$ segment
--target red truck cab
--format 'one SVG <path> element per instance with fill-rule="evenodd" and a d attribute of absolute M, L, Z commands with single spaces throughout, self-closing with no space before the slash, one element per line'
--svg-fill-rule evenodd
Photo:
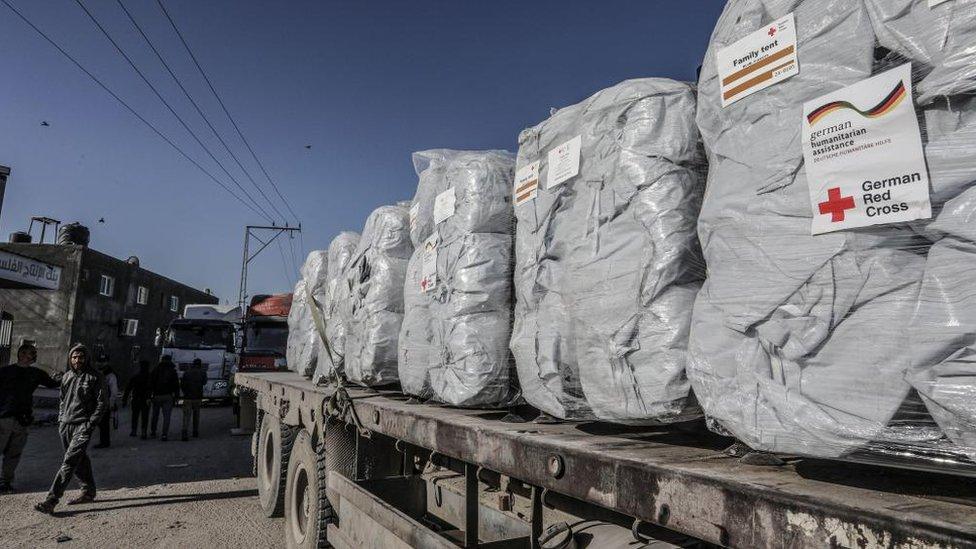
<path fill-rule="evenodd" d="M 242 321 L 242 341 L 239 355 L 238 372 L 287 371 L 286 354 L 288 331 L 287 321 L 292 302 L 293 293 L 272 295 L 257 295 L 253 297 Z"/>

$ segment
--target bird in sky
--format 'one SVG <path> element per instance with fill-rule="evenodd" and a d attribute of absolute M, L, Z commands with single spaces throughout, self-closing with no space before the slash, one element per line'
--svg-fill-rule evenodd
<path fill-rule="evenodd" d="M 307 149 L 307 150 L 312 148 L 312 146 L 310 145 L 305 145 L 305 149 Z"/>
<path fill-rule="evenodd" d="M 105 223 L 105 221 L 104 217 L 103 217 L 98 220 L 98 223 Z"/>
<path fill-rule="evenodd" d="M 51 125 L 46 121 L 42 121 L 41 124 L 41 126 L 45 127 L 49 127 Z"/>

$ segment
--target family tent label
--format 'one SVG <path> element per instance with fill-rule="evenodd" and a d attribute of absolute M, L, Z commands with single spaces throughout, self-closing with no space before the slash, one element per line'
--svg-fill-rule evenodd
<path fill-rule="evenodd" d="M 540 160 L 538 160 L 524 166 L 516 171 L 514 186 L 514 201 L 516 206 L 534 199 L 538 193 Z"/>
<path fill-rule="evenodd" d="M 812 235 L 859 227 L 931 218 L 929 182 L 911 88 L 911 65 L 906 64 L 806 103 L 803 112 L 803 152 L 813 214 Z"/>
<path fill-rule="evenodd" d="M 789 78 L 799 73 L 797 54 L 797 41 L 794 14 L 791 13 L 757 30 L 728 47 L 718 50 L 716 58 L 723 107 Z"/>

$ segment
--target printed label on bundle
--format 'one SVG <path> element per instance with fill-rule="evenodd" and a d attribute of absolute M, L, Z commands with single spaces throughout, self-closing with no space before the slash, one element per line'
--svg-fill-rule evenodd
<path fill-rule="evenodd" d="M 514 185 L 514 202 L 516 206 L 520 205 L 535 198 L 538 190 L 540 161 L 536 161 L 524 166 L 516 171 Z"/>
<path fill-rule="evenodd" d="M 803 112 L 803 152 L 813 214 L 812 235 L 845 229 L 930 218 L 931 214 L 928 177 L 919 128 L 914 107 L 910 63 L 806 103 Z"/>
<path fill-rule="evenodd" d="M 435 225 L 443 221 L 454 215 L 455 211 L 455 193 L 454 188 L 452 188 L 439 194 L 435 199 L 433 215 Z"/>
<path fill-rule="evenodd" d="M 415 229 L 417 220 L 419 213 L 419 209 L 420 203 L 414 203 L 411 207 L 409 211 L 409 223 L 411 231 Z"/>
<path fill-rule="evenodd" d="M 790 13 L 729 46 L 718 51 L 716 58 L 723 107 L 798 74 L 797 41 L 794 14 Z"/>
<path fill-rule="evenodd" d="M 423 244 L 421 269 L 420 288 L 424 294 L 435 288 L 437 283 L 436 271 L 437 253 L 438 233 L 434 232 Z"/>
<path fill-rule="evenodd" d="M 546 188 L 551 189 L 560 184 L 576 176 L 579 172 L 580 162 L 581 146 L 582 140 L 581 136 L 577 136 L 566 142 L 561 144 L 548 152 L 548 172 Z"/>

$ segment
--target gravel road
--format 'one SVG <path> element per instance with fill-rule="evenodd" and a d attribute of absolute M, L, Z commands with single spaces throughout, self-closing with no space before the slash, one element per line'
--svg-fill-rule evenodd
<path fill-rule="evenodd" d="M 258 507 L 256 487 L 251 475 L 250 438 L 229 436 L 234 417 L 228 407 L 206 407 L 202 410 L 200 439 L 183 442 L 179 440 L 180 410 L 174 410 L 169 442 L 128 437 L 128 409 L 120 412 L 120 429 L 113 432 L 113 445 L 110 449 L 90 449 L 98 491 L 96 503 L 70 507 L 63 503 L 78 493 L 75 480 L 53 517 L 37 513 L 32 508 L 35 502 L 42 500 L 60 463 L 62 451 L 54 426 L 33 427 L 15 479 L 16 494 L 0 496 L 0 548 L 154 547 L 167 548 L 205 547 L 238 547 L 271 548 L 283 547 L 282 520 L 265 518 Z"/>

